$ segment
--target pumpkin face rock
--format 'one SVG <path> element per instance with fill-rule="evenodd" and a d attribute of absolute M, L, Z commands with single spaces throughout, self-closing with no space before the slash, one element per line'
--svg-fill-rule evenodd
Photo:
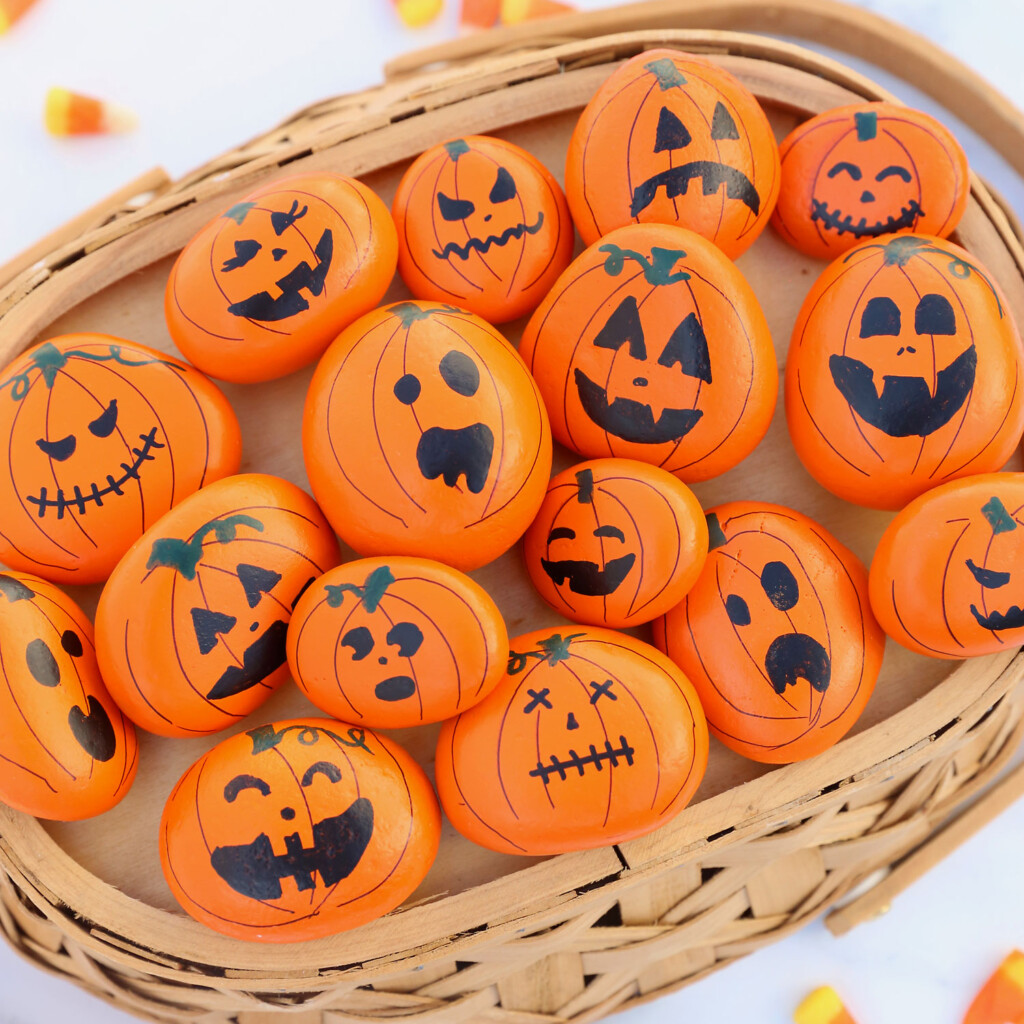
<path fill-rule="evenodd" d="M 705 772 L 708 750 L 707 726 L 696 693 L 681 671 L 655 649 L 624 634 L 598 628 L 568 634 L 547 629 L 526 634 L 512 640 L 507 674 L 486 700 L 443 725 L 437 746 L 436 779 L 444 811 L 458 831 L 480 845 L 502 852 L 545 855 L 611 844 L 647 833 L 667 821 L 689 803 Z"/>
<path fill-rule="evenodd" d="M 286 633 L 292 610 L 305 588 L 341 559 L 336 539 L 315 503 L 299 487 L 275 477 L 254 474 L 229 477 L 191 496 L 141 537 L 120 562 L 101 595 L 96 617 L 97 651 L 103 676 L 119 705 L 140 726 L 163 736 L 188 736 L 213 733 L 240 720 L 256 708 L 287 678 Z"/>
<path fill-rule="evenodd" d="M 797 127 L 781 144 L 782 184 L 772 222 L 784 239 L 811 257 L 831 260 L 866 239 L 899 232 L 917 232 L 945 238 L 954 230 L 965 209 L 969 193 L 967 156 L 950 132 L 928 114 L 893 104 L 882 102 L 841 107 L 825 112 Z"/>
<path fill-rule="evenodd" d="M 873 609 L 885 632 L 907 648 L 929 656 L 961 659 L 1012 648 L 1024 642 L 1024 473 L 993 473 L 956 480 L 922 494 L 897 514 L 879 542 L 871 567 L 870 596 Z"/>
<path fill-rule="evenodd" d="M 87 818 L 108 810 L 125 796 L 136 775 L 138 748 L 134 729 L 111 698 L 101 678 L 97 664 L 91 623 L 78 606 L 54 586 L 30 574 L 0 573 L 0 709 L 0 757 L 5 767 L 0 779 L 0 800 L 34 816 L 65 821 Z"/>
<path fill-rule="evenodd" d="M 470 136 L 436 146 L 419 156 L 402 178 L 392 208 L 399 239 L 399 271 L 410 289 L 419 298 L 453 302 L 493 323 L 503 323 L 531 312 L 571 260 L 575 235 L 566 200 L 556 180 L 536 158 L 515 145 L 492 137 Z"/>
<path fill-rule="evenodd" d="M 403 302 L 376 310 L 345 331 L 320 362 L 306 399 L 303 439 L 306 467 L 315 495 L 343 539 L 361 554 L 413 555 L 436 559 L 464 570 L 482 566 L 510 548 L 530 524 L 543 498 L 551 467 L 551 433 L 538 389 L 516 351 L 494 328 L 472 313 L 424 302 Z"/>
<path fill-rule="evenodd" d="M 552 480 L 540 512 L 524 537 L 524 556 L 531 579 L 543 598 L 558 612 L 578 622 L 620 628 L 650 621 L 678 603 L 696 580 L 708 552 L 708 534 L 702 507 L 688 487 L 666 471 L 633 460 L 603 459 L 571 467 Z"/>
<path fill-rule="evenodd" d="M 736 502 L 719 506 L 708 513 L 711 549 L 700 577 L 682 602 L 654 624 L 655 644 L 685 670 L 699 693 L 711 730 L 726 746 L 758 762 L 787 763 L 811 757 L 837 742 L 856 721 L 872 693 L 884 653 L 884 635 L 872 615 L 868 601 L 867 572 L 857 558 L 810 518 L 781 506 Z"/>
<path fill-rule="evenodd" d="M 272 183 L 245 197 L 204 228 L 182 251 L 171 273 L 165 296 L 165 313 L 171 337 L 188 359 L 214 377 L 243 383 L 269 380 L 293 372 L 320 356 L 340 330 L 376 305 L 388 289 L 397 264 L 397 239 L 388 208 L 370 189 L 354 179 L 332 174 L 301 176 Z"/>
<path fill-rule="evenodd" d="M 664 224 L 623 227 L 589 248 L 570 265 L 529 322 L 519 349 L 543 393 L 555 439 L 587 457 L 627 457 L 662 467 L 689 483 L 722 474 L 751 452 L 767 431 L 775 406 L 778 384 L 777 362 L 768 327 L 754 293 L 735 266 L 710 243 L 691 232 Z"/>
<path fill-rule="evenodd" d="M 733 260 L 746 250 L 765 228 L 778 196 L 780 180 L 779 152 L 770 124 L 754 96 L 735 77 L 705 59 L 673 50 L 652 50 L 634 57 L 612 74 L 585 108 L 571 138 L 566 165 L 566 191 L 573 219 L 587 246 L 614 229 L 635 222 L 676 224 L 705 236 Z"/>
<path fill-rule="evenodd" d="M 496 604 L 482 587 L 456 570 L 426 559 L 394 558 L 356 560 L 332 570 L 307 590 L 296 607 L 288 631 L 288 659 L 293 678 L 312 702 L 329 714 L 347 721 L 383 728 L 398 728 L 446 719 L 486 697 L 502 677 L 508 654 L 508 633 Z"/>
<path fill-rule="evenodd" d="M 310 718 L 276 722 L 230 737 L 203 756 L 181 778 L 166 804 L 160 828 L 161 864 L 170 889 L 187 914 L 213 929 L 236 938 L 269 942 L 294 942 L 324 937 L 366 923 L 397 907 L 423 880 L 437 853 L 441 820 L 436 798 L 422 769 L 398 744 L 368 731 L 327 719 Z"/>
<path fill-rule="evenodd" d="M 786 370 L 786 413 L 791 440 L 804 465 L 821 484 L 847 501 L 876 508 L 899 508 L 924 491 L 956 477 L 999 469 L 1012 453 L 1024 428 L 1020 339 L 1002 294 L 988 272 L 963 250 L 945 240 L 903 234 L 862 244 L 830 265 L 809 292 L 794 328 Z"/>
<path fill-rule="evenodd" d="M 38 344 L 0 372 L 0 433 L 6 437 L 7 457 L 0 472 L 0 561 L 61 583 L 87 584 L 105 579 L 129 546 L 165 512 L 195 490 L 237 470 L 242 453 L 238 422 L 225 397 L 208 379 L 185 363 L 149 348 L 106 335 L 76 333 Z"/>

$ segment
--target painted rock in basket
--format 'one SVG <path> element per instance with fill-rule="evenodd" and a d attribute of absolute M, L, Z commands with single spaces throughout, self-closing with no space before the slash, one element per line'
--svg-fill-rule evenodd
<path fill-rule="evenodd" d="M 211 376 L 243 383 L 265 381 L 293 372 L 318 358 L 341 329 L 377 305 L 389 287 L 397 264 L 397 239 L 388 208 L 370 188 L 351 178 L 325 173 L 280 180 L 254 191 L 222 213 L 185 246 L 172 270 L 165 293 L 165 313 L 170 334 L 185 356 Z"/>
<path fill-rule="evenodd" d="M 917 232 L 945 238 L 954 230 L 966 207 L 970 188 L 967 158 L 961 146 L 944 126 L 923 112 L 888 102 L 851 105 L 829 110 L 798 126 L 781 144 L 782 184 L 772 223 L 786 241 L 809 256 L 831 260 L 866 239 L 899 232 Z"/>
<path fill-rule="evenodd" d="M 1024 423 L 1020 338 L 1003 295 L 989 272 L 964 250 L 943 239 L 900 234 L 866 242 L 831 263 L 809 292 L 794 328 L 786 369 L 785 398 L 789 433 L 799 457 L 817 481 L 843 499 L 869 507 L 898 509 L 922 492 L 954 478 L 1000 469 L 1018 444 Z"/>
<path fill-rule="evenodd" d="M 577 622 L 619 628 L 650 621 L 677 604 L 696 581 L 708 552 L 708 532 L 702 507 L 688 487 L 665 470 L 629 459 L 600 459 L 574 466 L 553 478 L 538 515 L 524 537 L 524 556 L 529 575 L 539 593 L 556 611 Z"/>
<path fill-rule="evenodd" d="M 180 779 L 165 806 L 160 831 L 161 864 L 170 889 L 187 914 L 218 932 L 242 939 L 285 943 L 320 938 L 369 922 L 400 905 L 424 879 L 438 851 L 441 812 L 423 769 L 398 744 L 372 732 L 329 719 L 307 718 L 267 724 L 225 739 L 196 762 Z"/>
<path fill-rule="evenodd" d="M 735 259 L 755 241 L 768 222 L 777 199 L 780 182 L 779 152 L 771 126 L 753 94 L 731 74 L 706 59 L 674 50 L 660 49 L 638 54 L 612 74 L 584 110 L 570 140 L 566 169 L 566 192 L 574 221 L 587 246 L 616 228 L 632 223 L 671 223 L 690 229 L 713 241 L 728 257 Z"/>
<path fill-rule="evenodd" d="M 888 526 L 877 547 L 870 571 L 870 598 L 874 612 L 887 634 L 904 646 L 928 656 L 958 659 L 1012 649 L 1024 641 L 1024 473 L 993 473 L 956 480 L 924 493 L 900 511 Z"/>
<path fill-rule="evenodd" d="M 138 748 L 134 727 L 119 710 L 103 683 L 98 669 L 91 623 L 78 606 L 58 588 L 32 575 L 9 572 L 0 574 L 0 676 L 5 684 L 0 692 L 0 754 L 0 800 L 37 817 L 68 821 L 92 817 L 114 806 L 126 795 L 136 775 Z"/>
<path fill-rule="evenodd" d="M 566 199 L 554 176 L 533 156 L 519 147 L 494 137 L 467 136 L 430 148 L 415 161 L 401 179 L 392 209 L 399 240 L 399 271 L 412 292 L 419 298 L 452 302 L 497 324 L 511 320 L 533 311 L 572 258 L 575 234 Z"/>
<path fill-rule="evenodd" d="M 699 693 L 712 733 L 730 748 L 755 761 L 786 764 L 816 755 L 837 742 L 855 723 L 873 691 L 884 653 L 884 635 L 870 611 L 867 572 L 856 556 L 810 518 L 782 506 L 733 501 L 708 512 L 711 549 L 700 577 L 682 602 L 654 624 L 655 643 L 683 668 Z"/>
<path fill-rule="evenodd" d="M 104 679 L 117 702 L 139 726 L 163 736 L 191 736 L 212 733 L 236 723 L 258 707 L 287 678 L 286 633 L 293 608 L 306 587 L 341 559 L 337 540 L 316 504 L 295 485 L 271 476 L 252 474 L 228 478 L 201 490 L 165 516 L 134 545 L 119 564 L 102 593 L 96 616 L 97 651 Z"/>
<path fill-rule="evenodd" d="M 495 690 L 481 703 L 444 724 L 437 746 L 436 779 L 444 811 L 461 834 L 486 847 L 506 853 L 545 855 L 611 844 L 642 835 L 660 826 L 685 807 L 703 779 L 708 755 L 707 725 L 696 692 L 681 671 L 659 651 L 627 635 L 603 629 L 573 631 L 545 629 L 513 638 L 507 673 Z"/>
<path fill-rule="evenodd" d="M 778 368 L 769 330 L 756 296 L 738 269 L 711 244 L 692 232 L 671 226 L 644 224 L 615 231 L 580 255 L 560 278 L 528 324 L 519 350 L 542 390 L 556 440 L 588 457 L 618 456 L 653 463 L 690 483 L 723 473 L 749 454 L 768 430 L 777 398 Z"/>
<path fill-rule="evenodd" d="M 241 438 L 237 419 L 225 397 L 205 376 L 176 358 L 122 339 L 97 333 L 60 336 L 33 347 L 0 372 L 0 430 L 7 452 L 0 473 L 0 559 L 8 565 L 61 583 L 90 584 L 105 579 L 130 545 L 176 503 L 204 485 L 237 471 L 241 457 Z"/>
<path fill-rule="evenodd" d="M 304 414 L 303 443 L 306 466 L 315 495 L 341 537 L 363 555 L 410 555 L 436 559 L 466 571 L 492 561 L 516 542 L 532 520 L 544 496 L 551 468 L 551 432 L 538 388 L 514 348 L 485 320 L 455 307 L 424 302 L 402 302 L 372 312 L 345 331 L 320 362 L 309 390 Z"/>
<path fill-rule="evenodd" d="M 438 721 L 455 715 L 483 699 L 501 680 L 508 655 L 508 635 L 502 616 L 490 595 L 469 577 L 436 561 L 405 557 L 354 560 L 330 571 L 306 591 L 295 608 L 289 628 L 287 654 L 292 677 L 310 700 L 326 713 L 350 722 L 382 728 L 396 728 Z"/>

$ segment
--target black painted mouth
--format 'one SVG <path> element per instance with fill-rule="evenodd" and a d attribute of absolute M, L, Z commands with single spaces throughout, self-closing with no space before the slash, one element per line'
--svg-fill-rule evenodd
<path fill-rule="evenodd" d="M 603 771 L 605 763 L 612 767 L 618 767 L 621 759 L 629 766 L 633 766 L 635 749 L 629 745 L 625 737 L 620 735 L 618 748 L 614 748 L 610 740 L 605 741 L 603 750 L 598 750 L 594 744 L 589 744 L 589 753 L 581 755 L 571 748 L 566 759 L 551 754 L 548 765 L 538 761 L 536 768 L 529 772 L 530 777 L 539 777 L 545 785 L 549 784 L 551 775 L 556 775 L 564 782 L 572 771 L 578 776 L 582 776 L 589 766 L 599 772 Z"/>
<path fill-rule="evenodd" d="M 803 677 L 815 691 L 823 693 L 828 689 L 831 675 L 831 665 L 828 653 L 818 641 L 806 634 L 792 633 L 776 637 L 770 646 L 765 659 L 765 667 L 773 688 L 781 696 L 789 685 L 794 685 Z"/>
<path fill-rule="evenodd" d="M 401 675 L 387 678 L 376 685 L 375 690 L 375 696 L 379 699 L 386 702 L 396 702 L 404 700 L 414 695 L 416 691 L 415 681 L 409 676 Z"/>
<path fill-rule="evenodd" d="M 985 616 L 972 603 L 970 610 L 982 628 L 995 631 L 1024 627 L 1024 609 L 1016 605 L 1012 606 L 1005 612 L 994 611 Z"/>
<path fill-rule="evenodd" d="M 481 422 L 454 430 L 435 426 L 428 429 L 423 433 L 418 444 L 416 456 L 420 470 L 425 479 L 432 480 L 441 476 L 448 487 L 456 487 L 459 477 L 464 475 L 469 492 L 479 494 L 485 486 L 489 473 L 494 447 L 494 437 L 489 427 Z"/>
<path fill-rule="evenodd" d="M 760 196 L 748 177 L 736 168 L 715 161 L 693 161 L 657 174 L 638 185 L 634 192 L 630 210 L 631 216 L 635 217 L 655 200 L 659 187 L 665 186 L 667 199 L 672 199 L 686 194 L 691 180 L 701 179 L 704 196 L 713 195 L 725 184 L 727 197 L 742 202 L 757 216 L 760 209 Z"/>
<path fill-rule="evenodd" d="M 278 619 L 244 651 L 242 666 L 232 665 L 225 670 L 206 696 L 213 701 L 233 696 L 259 684 L 286 662 L 286 645 L 287 623 Z"/>
<path fill-rule="evenodd" d="M 553 561 L 541 558 L 542 568 L 556 586 L 561 586 L 568 580 L 571 592 L 585 596 L 606 596 L 616 591 L 635 563 L 636 555 L 631 553 L 607 562 L 602 570 L 595 562 L 576 560 Z"/>
<path fill-rule="evenodd" d="M 868 225 L 864 217 L 855 225 L 851 215 L 843 215 L 839 210 L 830 210 L 826 203 L 812 198 L 811 221 L 819 221 L 823 227 L 836 231 L 839 236 L 849 232 L 856 238 L 873 237 L 914 228 L 918 219 L 925 214 L 918 202 L 912 198 L 907 206 L 902 208 L 898 217 L 889 216 L 884 222 L 880 220 Z"/>
<path fill-rule="evenodd" d="M 507 229 L 499 236 L 490 235 L 486 240 L 471 237 L 465 244 L 461 246 L 454 242 L 449 242 L 442 251 L 432 250 L 436 258 L 450 260 L 452 256 L 457 256 L 464 261 L 468 258 L 473 250 L 483 254 L 487 253 L 492 246 L 496 245 L 502 247 L 506 245 L 513 239 L 521 239 L 525 234 L 534 235 L 540 230 L 544 220 L 543 212 L 541 211 L 535 224 L 529 225 L 522 223 Z"/>
<path fill-rule="evenodd" d="M 701 409 L 664 409 L 656 421 L 650 406 L 621 396 L 609 403 L 606 390 L 589 379 L 578 367 L 574 372 L 579 397 L 584 410 L 593 422 L 612 435 L 633 443 L 656 444 L 678 441 L 690 432 L 704 414 Z"/>

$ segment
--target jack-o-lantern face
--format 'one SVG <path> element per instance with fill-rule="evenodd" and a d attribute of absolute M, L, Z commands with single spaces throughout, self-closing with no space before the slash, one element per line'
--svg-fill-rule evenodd
<path fill-rule="evenodd" d="M 0 429 L 10 440 L 0 476 L 0 558 L 7 564 L 59 582 L 82 584 L 104 580 L 130 545 L 165 512 L 196 489 L 237 470 L 242 453 L 238 421 L 222 393 L 200 373 L 180 361 L 139 345 L 106 335 L 84 334 L 58 337 L 32 348 L 0 373 Z"/>
<path fill-rule="evenodd" d="M 255 474 L 232 477 L 202 490 L 173 510 L 131 548 L 105 586 L 97 612 L 97 651 L 104 678 L 118 703 L 137 724 L 160 735 L 183 736 L 212 733 L 239 721 L 262 703 L 286 678 L 286 633 L 292 610 L 305 588 L 340 560 L 336 538 L 313 501 L 295 486 L 277 478 Z"/>
<path fill-rule="evenodd" d="M 245 197 L 212 222 L 184 248 L 171 273 L 165 296 L 165 313 L 171 337 L 190 361 L 215 377 L 238 382 L 265 381 L 295 371 L 319 356 L 342 328 L 375 306 L 389 287 L 397 262 L 397 240 L 390 214 L 383 202 L 361 182 L 333 174 L 303 176 L 273 183 Z"/>
<path fill-rule="evenodd" d="M 948 130 L 925 113 L 887 103 L 870 103 L 829 110 L 799 126 L 781 143 L 782 185 L 772 221 L 784 238 L 797 248 L 814 257 L 832 259 L 864 240 L 892 233 L 913 231 L 945 238 L 954 230 L 964 211 L 969 193 L 968 164 L 963 150 Z"/>
<path fill-rule="evenodd" d="M 297 605 L 288 632 L 288 659 L 294 680 L 316 706 L 340 719 L 383 728 L 403 727 L 447 719 L 483 699 L 501 679 L 508 653 L 508 633 L 498 608 L 484 589 L 458 571 L 425 559 L 391 557 L 353 561 L 331 571 L 309 588 Z"/>
<path fill-rule="evenodd" d="M 548 629 L 513 638 L 507 674 L 488 698 L 444 725 L 438 740 L 436 767 L 438 791 L 447 816 L 461 833 L 483 846 L 503 852 L 542 855 L 611 844 L 649 832 L 683 809 L 700 784 L 707 764 L 707 726 L 696 693 L 681 671 L 658 651 L 626 635 L 602 629 L 568 633 Z"/>
<path fill-rule="evenodd" d="M 239 938 L 270 942 L 293 942 L 323 937 L 364 924 L 398 906 L 424 878 L 437 852 L 441 819 L 435 796 L 422 770 L 400 746 L 374 733 L 331 720 L 313 718 L 271 723 L 224 740 L 196 762 L 179 781 L 165 806 L 160 833 L 161 861 L 167 882 L 179 903 L 195 919 L 222 933 Z"/>
<path fill-rule="evenodd" d="M 524 557 L 534 586 L 555 610 L 575 621 L 619 629 L 655 619 L 680 601 L 697 577 L 707 553 L 707 528 L 700 504 L 687 486 L 666 471 L 633 460 L 605 459 L 571 467 L 551 480 L 545 501 L 524 539 Z"/>
<path fill-rule="evenodd" d="M 702 574 L 683 601 L 655 624 L 655 644 L 684 669 L 698 691 L 711 731 L 727 746 L 753 760 L 784 764 L 811 757 L 837 742 L 855 723 L 873 691 L 884 653 L 884 635 L 872 615 L 868 601 L 867 572 L 856 557 L 816 523 L 798 512 L 778 506 L 735 501 L 709 511 L 710 550 Z"/>
<path fill-rule="evenodd" d="M 311 384 L 305 410 L 303 442 L 306 466 L 314 492 L 341 537 L 361 554 L 405 554 L 433 558 L 464 570 L 484 565 L 505 551 L 522 535 L 540 505 L 550 472 L 552 439 L 539 390 L 515 350 L 495 329 L 473 314 L 449 306 L 435 307 L 421 301 L 386 306 L 363 318 L 342 334 L 321 362 Z"/>
<path fill-rule="evenodd" d="M 755 97 L 732 75 L 705 59 L 671 50 L 652 50 L 632 58 L 610 76 L 583 112 L 571 138 L 566 167 L 566 190 L 573 219 L 587 246 L 614 229 L 632 223 L 668 223 L 685 227 L 713 241 L 728 257 L 735 259 L 754 242 L 770 218 L 778 194 L 780 175 L 778 148 L 771 128 Z"/>
<path fill-rule="evenodd" d="M 754 293 L 733 264 L 713 245 L 689 231 L 666 225 L 647 224 L 619 229 L 589 248 L 571 264 L 530 320 L 519 348 L 544 396 L 556 439 L 585 456 L 630 458 L 658 465 L 688 482 L 707 479 L 735 465 L 755 447 L 769 427 L 777 394 L 777 363 L 768 328 Z"/>
<path fill-rule="evenodd" d="M 532 155 L 507 141 L 471 135 L 431 148 L 415 161 L 401 180 L 392 208 L 399 239 L 399 269 L 410 290 L 419 298 L 453 302 L 493 323 L 502 323 L 526 314 L 536 306 L 572 258 L 574 232 L 567 203 L 557 181 Z"/>
<path fill-rule="evenodd" d="M 961 659 L 1008 649 L 1024 643 L 1024 473 L 993 473 L 953 481 L 922 494 L 897 514 L 880 540 L 871 566 L 870 595 L 873 609 L 884 630 L 905 647 L 929 656 Z"/>
<path fill-rule="evenodd" d="M 138 748 L 134 729 L 112 700 L 98 671 L 91 623 L 74 602 L 54 586 L 32 575 L 0 572 L 0 759 L 5 767 L 0 779 L 0 800 L 20 810 L 48 819 L 79 820 L 107 811 L 126 795 L 136 775 Z"/>
<path fill-rule="evenodd" d="M 954 477 L 997 469 L 1008 459 L 1024 428 L 1019 337 L 999 289 L 986 271 L 963 250 L 945 240 L 903 234 L 860 245 L 827 268 L 808 294 L 794 329 L 786 370 L 786 413 L 791 438 L 802 461 L 819 482 L 847 501 L 878 508 L 899 508 L 924 491 Z"/>

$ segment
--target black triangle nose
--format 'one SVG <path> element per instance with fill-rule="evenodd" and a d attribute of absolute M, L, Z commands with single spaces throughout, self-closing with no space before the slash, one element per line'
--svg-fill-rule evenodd
<path fill-rule="evenodd" d="M 860 201 L 866 203 L 870 202 L 874 202 L 876 198 L 871 191 L 865 190 L 860 197 Z"/>
<path fill-rule="evenodd" d="M 680 149 L 689 145 L 692 139 L 690 134 L 680 119 L 667 108 L 663 106 L 660 112 L 656 135 L 654 153 Z"/>

